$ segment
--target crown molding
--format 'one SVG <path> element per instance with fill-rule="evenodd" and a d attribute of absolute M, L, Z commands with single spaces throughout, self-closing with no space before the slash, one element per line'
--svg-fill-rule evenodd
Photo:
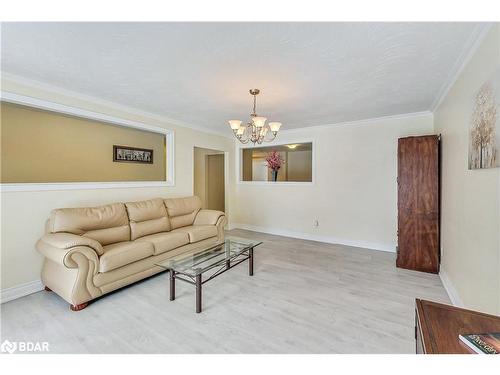
<path fill-rule="evenodd" d="M 135 107 L 128 106 L 71 90 L 66 89 L 39 81 L 2 71 L 1 76 L 2 81 L 10 81 L 16 84 L 27 87 L 83 101 L 92 104 L 127 113 L 132 115 L 144 117 L 170 125 L 182 128 L 187 128 L 209 134 L 231 139 L 231 135 L 224 132 L 205 128 L 178 120 L 170 118 L 154 112 L 145 111 Z"/>
<path fill-rule="evenodd" d="M 298 132 L 314 130 L 328 129 L 332 129 L 334 127 L 345 126 L 349 126 L 364 125 L 372 122 L 379 121 L 388 121 L 393 120 L 413 118 L 420 117 L 433 117 L 433 113 L 430 111 L 420 111 L 422 112 L 417 112 L 401 114 L 384 116 L 364 119 L 352 121 L 341 122 L 335 123 L 302 127 L 284 130 L 280 131 L 279 135 L 280 134 L 292 134 Z"/>
<path fill-rule="evenodd" d="M 465 45 L 460 55 L 450 71 L 448 78 L 442 86 L 431 106 L 430 111 L 435 112 L 441 104 L 466 66 L 481 44 L 483 40 L 494 24 L 492 23 L 484 23 L 475 27 L 474 31 Z"/>

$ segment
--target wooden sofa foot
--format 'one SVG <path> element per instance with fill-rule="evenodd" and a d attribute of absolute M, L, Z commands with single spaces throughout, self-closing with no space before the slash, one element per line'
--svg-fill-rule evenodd
<path fill-rule="evenodd" d="M 49 287 L 45 286 L 44 289 L 44 290 L 48 292 L 52 292 L 52 291 Z"/>
<path fill-rule="evenodd" d="M 78 311 L 82 310 L 88 306 L 88 302 L 84 303 L 76 305 L 70 305 L 70 309 L 73 311 Z"/>

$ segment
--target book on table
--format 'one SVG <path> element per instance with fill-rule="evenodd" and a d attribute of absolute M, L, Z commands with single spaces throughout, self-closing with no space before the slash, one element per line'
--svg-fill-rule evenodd
<path fill-rule="evenodd" d="M 459 335 L 459 339 L 470 349 L 474 352 L 480 354 L 500 354 L 500 332 L 494 333 L 469 334 Z"/>

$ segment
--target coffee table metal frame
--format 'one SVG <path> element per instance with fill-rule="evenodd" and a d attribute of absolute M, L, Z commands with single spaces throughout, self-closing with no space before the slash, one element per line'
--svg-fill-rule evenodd
<path fill-rule="evenodd" d="M 169 269 L 170 301 L 175 301 L 175 292 L 176 280 L 179 280 L 195 286 L 196 292 L 196 313 L 200 313 L 202 310 L 202 285 L 241 263 L 248 260 L 248 272 L 249 276 L 253 276 L 254 272 L 254 247 L 259 245 L 261 243 L 249 244 L 249 248 L 230 259 L 223 260 L 200 272 L 196 272 L 196 276 L 190 275 L 181 271 L 177 271 L 171 268 Z M 210 247 L 203 252 L 225 246 L 225 242 L 221 243 Z M 207 279 L 203 280 L 203 274 L 212 270 L 214 271 Z"/>

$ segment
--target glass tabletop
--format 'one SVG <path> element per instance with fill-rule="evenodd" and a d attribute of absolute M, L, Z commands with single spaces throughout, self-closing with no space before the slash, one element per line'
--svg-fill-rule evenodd
<path fill-rule="evenodd" d="M 245 255 L 248 250 L 261 244 L 263 241 L 240 238 L 231 236 L 227 236 L 223 242 L 218 243 L 198 248 L 196 248 L 167 260 L 155 264 L 166 269 L 173 269 L 174 271 L 194 277 L 202 273 L 227 262 Z"/>

